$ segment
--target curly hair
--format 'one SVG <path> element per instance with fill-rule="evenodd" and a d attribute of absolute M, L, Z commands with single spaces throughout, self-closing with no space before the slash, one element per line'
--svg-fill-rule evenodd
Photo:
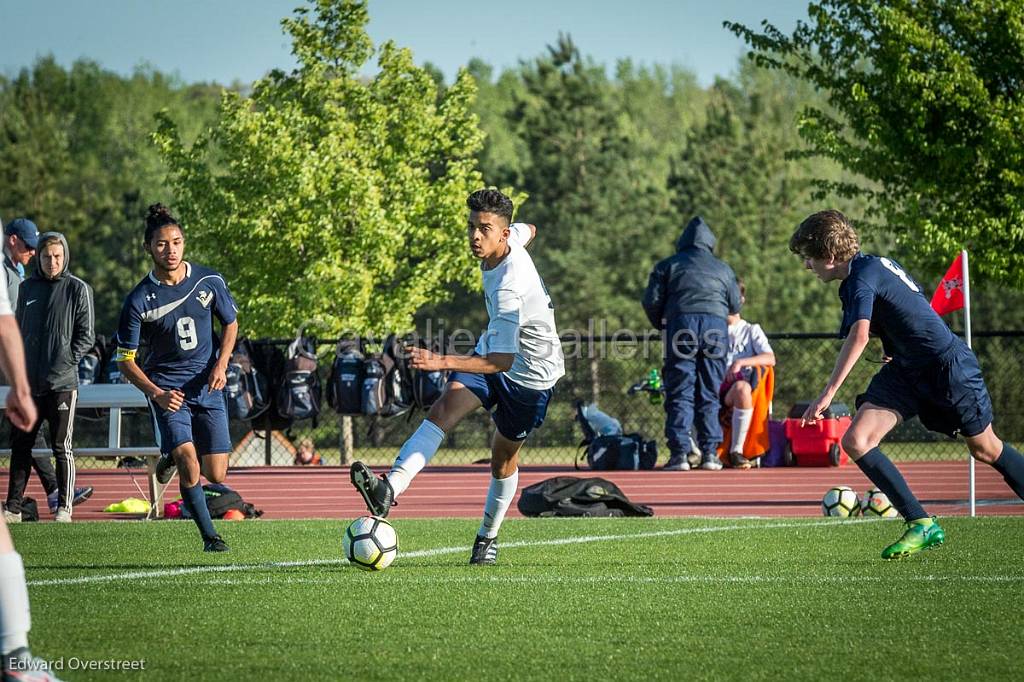
<path fill-rule="evenodd" d="M 801 223 L 790 239 L 789 248 L 792 252 L 804 258 L 812 258 L 831 259 L 841 262 L 852 259 L 860 249 L 858 236 L 847 217 L 839 211 L 830 209 L 812 214 Z"/>
<path fill-rule="evenodd" d="M 145 219 L 145 234 L 144 239 L 145 243 L 149 243 L 154 232 L 166 226 L 171 225 L 178 226 L 180 231 L 180 224 L 176 218 L 172 216 L 169 209 L 161 203 L 155 203 L 148 207 Z"/>
<path fill-rule="evenodd" d="M 475 191 L 467 198 L 466 204 L 471 211 L 480 212 L 487 212 L 502 216 L 511 224 L 514 207 L 512 200 L 500 191 L 492 187 Z"/>

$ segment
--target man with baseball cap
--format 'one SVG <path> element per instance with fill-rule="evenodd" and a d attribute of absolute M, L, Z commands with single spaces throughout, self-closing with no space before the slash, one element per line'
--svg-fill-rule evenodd
<path fill-rule="evenodd" d="M 39 232 L 36 226 L 32 221 L 25 218 L 17 218 L 4 225 L 3 254 L 3 263 L 6 270 L 8 294 L 12 307 L 16 306 L 21 281 L 25 278 L 25 268 L 35 253 L 38 244 Z"/>
<path fill-rule="evenodd" d="M 6 277 L 6 286 L 12 310 L 16 312 L 21 282 L 25 279 L 25 268 L 36 253 L 39 239 L 39 231 L 34 222 L 26 218 L 16 218 L 3 226 L 3 264 Z M 48 506 L 51 514 L 57 514 L 59 503 L 59 487 L 56 472 L 53 464 L 48 456 L 32 457 L 32 464 L 47 495 Z M 92 486 L 74 488 L 73 503 L 76 505 L 90 498 L 93 492 Z M 7 384 L 5 379 L 0 373 L 0 384 Z"/>

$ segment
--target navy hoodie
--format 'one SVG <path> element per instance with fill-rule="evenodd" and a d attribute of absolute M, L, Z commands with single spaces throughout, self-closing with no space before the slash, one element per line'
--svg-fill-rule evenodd
<path fill-rule="evenodd" d="M 657 263 L 650 275 L 648 286 L 642 301 L 645 312 L 652 325 L 659 330 L 665 327 L 666 322 L 684 314 L 706 314 L 724 318 L 740 311 L 740 294 L 735 274 L 731 267 L 713 255 L 716 239 L 710 228 L 698 215 L 690 221 L 676 243 L 677 253 Z"/>

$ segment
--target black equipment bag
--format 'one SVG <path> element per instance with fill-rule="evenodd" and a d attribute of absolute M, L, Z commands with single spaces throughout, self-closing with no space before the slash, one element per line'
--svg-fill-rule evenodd
<path fill-rule="evenodd" d="M 563 476 L 544 480 L 523 489 L 518 500 L 518 509 L 524 516 L 543 517 L 619 517 L 624 516 L 645 517 L 654 516 L 651 507 L 631 502 L 615 484 L 603 478 L 582 478 Z"/>

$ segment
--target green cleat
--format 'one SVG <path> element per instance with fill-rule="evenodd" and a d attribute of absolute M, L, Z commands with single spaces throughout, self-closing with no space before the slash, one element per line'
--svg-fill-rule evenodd
<path fill-rule="evenodd" d="M 882 553 L 882 558 L 886 560 L 903 559 L 921 550 L 928 549 L 942 545 L 945 539 L 944 531 L 934 518 L 930 526 L 917 523 L 908 523 L 905 531 L 899 540 L 885 548 Z"/>

